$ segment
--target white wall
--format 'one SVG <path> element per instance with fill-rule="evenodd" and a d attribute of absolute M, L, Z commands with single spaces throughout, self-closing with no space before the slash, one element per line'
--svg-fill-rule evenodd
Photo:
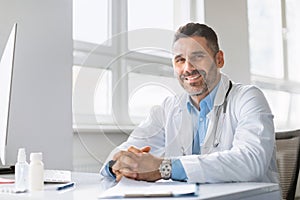
<path fill-rule="evenodd" d="M 225 65 L 222 71 L 229 75 L 232 80 L 236 82 L 240 82 L 246 84 L 250 84 L 250 66 L 248 32 L 247 2 L 247 0 L 228 0 L 224 1 L 220 0 L 204 0 L 205 8 L 205 23 L 214 28 L 217 33 L 219 38 L 220 48 L 224 51 L 225 55 Z"/>
<path fill-rule="evenodd" d="M 18 22 L 18 28 L 15 63 L 10 120 L 8 144 L 8 152 L 9 164 L 13 163 L 17 155 L 16 151 L 18 147 L 26 147 L 28 157 L 30 152 L 43 152 L 44 162 L 46 168 L 55 168 L 72 169 L 72 145 L 73 141 L 72 126 L 72 100 L 71 95 L 72 73 L 72 0 L 27 0 L 23 1 L 15 0 L 0 0 L 0 54 L 2 54 L 6 40 L 13 23 Z"/>
<path fill-rule="evenodd" d="M 126 141 L 129 134 L 125 132 L 120 131 L 110 132 L 105 133 L 100 130 L 98 131 L 79 131 L 74 134 L 74 144 L 73 153 L 74 157 L 73 166 L 75 171 L 92 172 L 99 172 L 100 169 L 105 162 L 107 157 L 112 150 L 123 142 Z"/>

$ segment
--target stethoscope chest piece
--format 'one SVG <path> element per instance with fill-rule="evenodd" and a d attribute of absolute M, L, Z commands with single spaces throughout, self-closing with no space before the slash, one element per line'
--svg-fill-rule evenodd
<path fill-rule="evenodd" d="M 213 147 L 216 148 L 220 145 L 219 144 L 218 140 L 215 140 L 213 144 Z"/>

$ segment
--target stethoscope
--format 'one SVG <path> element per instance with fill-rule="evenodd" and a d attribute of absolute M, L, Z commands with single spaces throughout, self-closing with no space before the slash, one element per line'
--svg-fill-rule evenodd
<path fill-rule="evenodd" d="M 229 79 L 229 86 L 225 95 L 225 97 L 223 105 L 218 107 L 217 110 L 215 124 L 214 122 L 213 128 L 212 130 L 214 135 L 213 142 L 213 147 L 216 148 L 220 144 L 220 140 L 221 134 L 220 135 L 219 133 L 217 138 L 218 126 L 221 113 L 221 106 L 223 109 L 223 117 L 225 113 L 226 115 L 228 100 L 228 96 L 231 90 L 233 85 L 231 81 Z M 182 155 L 185 156 L 186 154 L 186 150 L 183 145 L 181 147 Z M 224 117 L 223 120 L 224 122 Z"/>
<path fill-rule="evenodd" d="M 216 119 L 212 130 L 214 134 L 213 145 L 213 147 L 217 148 L 220 143 L 220 133 L 217 138 L 218 127 L 219 128 L 218 126 L 221 113 L 221 109 L 220 109 L 221 107 L 220 106 L 217 110 L 216 116 L 215 120 Z M 232 85 L 232 83 L 230 79 L 229 82 L 229 87 L 225 95 L 225 97 L 224 102 L 222 108 L 223 106 L 223 117 L 226 113 L 228 101 L 228 96 L 232 88 L 233 83 Z M 223 120 L 224 122 L 224 119 Z M 222 124 L 223 126 L 223 123 Z"/>

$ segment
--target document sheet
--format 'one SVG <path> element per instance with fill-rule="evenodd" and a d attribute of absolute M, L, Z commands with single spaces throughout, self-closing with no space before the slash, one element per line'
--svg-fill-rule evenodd
<path fill-rule="evenodd" d="M 99 198 L 109 198 L 144 197 L 165 197 L 188 196 L 198 196 L 198 189 L 199 185 L 195 184 L 190 184 L 185 182 L 169 181 L 161 181 L 153 182 L 137 181 L 123 177 L 118 184 L 100 194 Z"/>

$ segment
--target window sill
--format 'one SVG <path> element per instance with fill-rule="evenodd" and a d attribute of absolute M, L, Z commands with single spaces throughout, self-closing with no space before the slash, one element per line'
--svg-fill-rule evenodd
<path fill-rule="evenodd" d="M 137 125 L 124 125 L 120 126 L 112 125 L 105 125 L 87 124 L 82 124 L 78 125 L 73 125 L 73 132 L 76 133 L 128 133 L 128 134 L 132 132 L 136 126 Z"/>

